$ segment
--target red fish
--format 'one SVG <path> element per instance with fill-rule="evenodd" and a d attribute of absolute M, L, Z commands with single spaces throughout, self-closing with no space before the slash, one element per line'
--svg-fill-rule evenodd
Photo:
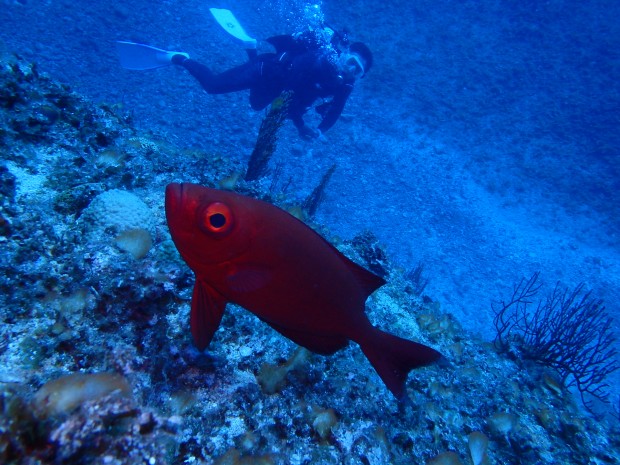
<path fill-rule="evenodd" d="M 406 399 L 405 383 L 409 370 L 440 360 L 441 354 L 433 349 L 382 331 L 372 325 L 365 314 L 365 302 L 369 295 L 384 284 L 384 280 L 351 261 L 309 227 L 288 213 L 268 203 L 230 192 L 221 191 L 192 184 L 169 184 L 166 189 L 166 216 L 172 238 L 181 255 L 196 276 L 191 305 L 190 326 L 195 344 L 201 351 L 208 346 L 220 323 L 226 303 L 231 302 L 246 308 L 286 337 L 313 352 L 328 356 L 345 347 L 350 340 L 356 342 L 390 391 L 400 400 Z"/>

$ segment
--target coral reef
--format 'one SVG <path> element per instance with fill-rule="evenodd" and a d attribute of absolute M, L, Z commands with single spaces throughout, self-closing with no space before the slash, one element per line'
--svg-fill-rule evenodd
<path fill-rule="evenodd" d="M 187 325 L 193 280 L 171 244 L 163 216 L 163 187 L 169 182 L 180 180 L 215 185 L 240 167 L 220 156 L 204 152 L 185 152 L 133 129 L 109 108 L 96 107 L 19 60 L 0 65 L 0 138 L 5 155 L 0 165 L 0 321 L 0 462 L 9 464 L 122 463 L 177 464 L 354 464 L 467 463 L 471 458 L 492 463 L 613 463 L 619 461 L 619 431 L 584 414 L 569 393 L 536 364 L 527 370 L 460 328 L 433 300 L 412 293 L 410 279 L 393 264 L 372 233 L 336 245 L 356 262 L 380 272 L 389 282 L 367 300 L 368 318 L 393 332 L 435 347 L 447 356 L 450 367 L 431 366 L 411 373 L 407 386 L 413 404 L 399 407 L 358 349 L 347 348 L 332 357 L 308 356 L 248 312 L 230 305 L 207 354 L 195 351 Z M 136 195 L 149 211 L 148 224 L 137 225 L 150 233 L 152 244 L 140 261 L 114 241 L 122 231 L 84 234 L 84 224 L 96 196 L 116 190 Z M 37 415 L 51 399 L 74 399 Z"/>

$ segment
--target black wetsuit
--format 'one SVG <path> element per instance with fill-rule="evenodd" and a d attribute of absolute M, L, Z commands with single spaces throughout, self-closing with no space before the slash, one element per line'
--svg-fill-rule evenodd
<path fill-rule="evenodd" d="M 293 96 L 289 106 L 288 115 L 303 136 L 318 135 L 305 125 L 302 117 L 318 98 L 332 98 L 316 107 L 323 118 L 317 128 L 323 133 L 333 126 L 339 117 L 353 88 L 354 80 L 342 78 L 337 67 L 337 55 L 334 50 L 302 37 L 297 39 L 287 35 L 266 39 L 276 48 L 276 52 L 251 56 L 247 63 L 215 75 L 208 67 L 188 58 L 176 63 L 186 68 L 209 94 L 220 94 L 250 89 L 250 104 L 254 110 L 262 110 L 284 91 L 293 91 Z"/>

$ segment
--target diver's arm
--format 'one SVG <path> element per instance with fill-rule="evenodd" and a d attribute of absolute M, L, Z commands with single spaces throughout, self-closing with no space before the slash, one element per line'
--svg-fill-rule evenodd
<path fill-rule="evenodd" d="M 336 122 L 340 116 L 351 92 L 353 88 L 353 84 L 347 83 L 340 86 L 338 93 L 335 94 L 333 100 L 330 102 L 329 107 L 322 120 L 317 129 L 322 133 L 331 128 Z"/>
<path fill-rule="evenodd" d="M 321 136 L 321 131 L 317 129 L 314 129 L 309 126 L 305 124 L 302 115 L 295 114 L 290 116 L 293 123 L 298 130 L 300 136 L 304 139 L 313 139 Z"/>
<path fill-rule="evenodd" d="M 299 94 L 293 93 L 293 97 L 289 103 L 288 112 L 288 117 L 293 123 L 297 129 L 300 136 L 304 139 L 312 139 L 319 136 L 320 132 L 305 124 L 303 117 L 306 112 L 307 107 L 300 99 Z"/>

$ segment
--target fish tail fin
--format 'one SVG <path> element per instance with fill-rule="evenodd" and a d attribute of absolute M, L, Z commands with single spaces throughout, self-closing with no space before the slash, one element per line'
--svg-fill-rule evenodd
<path fill-rule="evenodd" d="M 400 402 L 407 399 L 405 384 L 408 374 L 412 369 L 424 366 L 442 360 L 443 356 L 435 350 L 425 345 L 407 340 L 377 329 L 373 328 L 371 337 L 360 345 L 363 352 L 387 387 Z"/>

